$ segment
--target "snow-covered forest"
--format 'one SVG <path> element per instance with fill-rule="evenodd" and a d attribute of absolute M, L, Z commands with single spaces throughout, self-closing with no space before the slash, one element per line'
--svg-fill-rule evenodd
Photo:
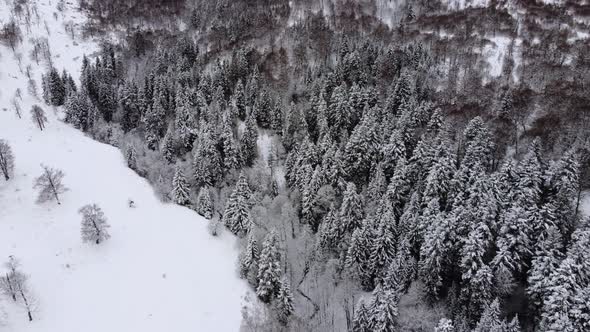
<path fill-rule="evenodd" d="M 355 331 L 432 331 L 445 332 L 590 331 L 590 1 L 507 0 L 321 0 L 1 0 L 0 15 L 0 258 L 7 262 L 0 272 L 0 331 Z"/>

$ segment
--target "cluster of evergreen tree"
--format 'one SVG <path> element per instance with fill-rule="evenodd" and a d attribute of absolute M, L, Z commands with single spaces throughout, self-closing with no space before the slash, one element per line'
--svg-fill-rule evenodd
<path fill-rule="evenodd" d="M 315 244 L 299 255 L 305 269 L 333 261 L 339 278 L 347 278 L 372 295 L 358 303 L 353 325 L 355 331 L 398 331 L 398 303 L 412 285 L 421 285 L 428 304 L 446 303 L 448 317 L 440 322 L 438 330 L 518 331 L 519 323 L 553 332 L 557 326 L 568 326 L 568 331 L 582 331 L 589 325 L 588 306 L 590 267 L 586 264 L 589 236 L 587 225 L 576 212 L 579 189 L 578 145 L 555 161 L 546 156 L 538 139 L 531 143 L 526 154 L 502 159 L 489 116 L 475 116 L 465 125 L 445 114 L 437 104 L 429 77 L 433 60 L 423 46 L 386 47 L 371 40 L 356 41 L 334 37 L 335 62 L 288 73 L 297 87 L 295 92 L 275 88 L 255 51 L 239 49 L 226 59 L 211 61 L 208 53 L 202 55 L 188 33 L 158 49 L 141 75 L 124 75 L 134 60 L 115 53 L 113 46 L 106 46 L 94 64 L 84 57 L 80 87 L 71 86 L 53 70 L 43 80 L 47 103 L 66 106 L 66 121 L 87 132 L 102 124 L 141 141 L 149 153 L 157 156 L 173 174 L 168 199 L 193 208 L 208 219 L 218 213 L 229 231 L 247 240 L 240 261 L 240 275 L 248 280 L 263 303 L 272 303 L 278 321 L 287 326 L 296 309 L 285 267 L 289 266 L 282 240 L 271 225 L 261 225 L 252 211 L 282 195 L 293 201 L 302 234 L 312 237 Z M 273 156 L 267 181 L 257 181 L 256 172 L 260 167 L 257 142 L 261 130 L 276 137 L 281 153 Z M 129 167 L 139 172 L 138 158 L 142 158 L 131 144 L 125 153 Z M 285 186 L 278 187 L 276 165 L 284 166 Z M 499 114 L 506 117 L 511 111 L 508 98 Z M 503 304 L 514 300 L 525 305 L 513 310 Z"/>

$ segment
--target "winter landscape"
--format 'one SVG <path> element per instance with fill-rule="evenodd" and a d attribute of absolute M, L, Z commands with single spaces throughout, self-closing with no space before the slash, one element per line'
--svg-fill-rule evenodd
<path fill-rule="evenodd" d="M 520 332 L 590 332 L 590 0 L 0 0 L 0 332 L 187 331 Z"/>

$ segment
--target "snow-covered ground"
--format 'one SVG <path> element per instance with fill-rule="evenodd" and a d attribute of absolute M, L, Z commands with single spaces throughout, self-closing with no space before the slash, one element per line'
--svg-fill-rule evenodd
<path fill-rule="evenodd" d="M 238 331 L 241 319 L 242 298 L 247 292 L 247 285 L 237 277 L 235 270 L 236 252 L 233 239 L 227 232 L 219 238 L 210 237 L 206 229 L 206 220 L 186 208 L 160 202 L 146 181 L 127 168 L 118 149 L 94 141 L 59 120 L 60 110 L 53 110 L 27 93 L 27 81 L 11 49 L 0 45 L 0 139 L 8 140 L 16 157 L 14 177 L 8 182 L 0 180 L 0 263 L 13 255 L 21 260 L 23 270 L 30 278 L 29 283 L 36 305 L 33 322 L 28 322 L 25 311 L 4 296 L 0 302 L 8 317 L 0 331 L 22 332 L 27 331 L 91 332 L 120 331 Z M 37 4 L 40 20 L 32 25 L 29 33 L 23 26 L 24 42 L 15 52 L 22 55 L 22 70 L 30 63 L 40 93 L 40 75 L 47 67 L 29 60 L 29 39 L 34 36 L 47 36 L 44 20 L 50 31 L 49 40 L 55 65 L 59 71 L 64 68 L 77 78 L 83 54 L 91 54 L 96 48 L 96 43 L 79 40 L 74 43 L 63 29 L 63 21 L 71 20 L 79 24 L 84 18 L 69 6 L 66 13 L 54 18 L 56 1 L 46 0 L 30 1 Z M 77 210 L 88 203 L 97 203 L 103 210 L 110 224 L 111 239 L 97 246 L 82 243 L 80 233 L 81 216 Z M 41 174 L 40 163 L 65 171 L 64 184 L 70 189 L 63 196 L 61 206 L 54 203 L 35 204 L 36 194 L 32 187 L 34 179 Z M 30 120 L 29 111 L 33 104 L 40 104 L 46 111 L 49 121 L 44 131 L 40 131 Z M 19 119 L 13 111 L 11 101 L 17 88 L 22 91 L 23 118 Z M 0 20 L 7 22 L 8 8 L 3 1 L 0 5 Z M 127 207 L 128 198 L 135 200 L 136 208 Z"/>

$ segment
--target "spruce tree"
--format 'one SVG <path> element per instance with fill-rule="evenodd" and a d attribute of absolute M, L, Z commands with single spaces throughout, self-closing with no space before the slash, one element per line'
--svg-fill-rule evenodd
<path fill-rule="evenodd" d="M 247 182 L 246 176 L 242 173 L 240 176 L 235 188 L 228 200 L 226 204 L 223 219 L 225 224 L 230 230 L 233 233 L 241 236 L 249 232 L 251 220 L 250 219 L 250 198 L 252 194 Z"/>
<path fill-rule="evenodd" d="M 205 185 L 212 186 L 221 178 L 223 170 L 220 152 L 217 148 L 215 140 L 213 140 L 212 135 L 209 128 L 202 128 L 198 138 L 195 142 L 196 146 L 193 158 L 193 175 L 197 185 L 201 186 Z"/>
<path fill-rule="evenodd" d="M 359 301 L 355 311 L 352 330 L 354 332 L 371 332 L 369 311 L 365 303 L 364 299 L 361 298 Z"/>
<path fill-rule="evenodd" d="M 362 198 L 357 192 L 356 186 L 351 182 L 349 182 L 343 195 L 343 199 L 339 213 L 339 222 L 341 229 L 341 233 L 349 232 L 351 233 L 360 226 L 363 219 L 364 212 Z"/>
<path fill-rule="evenodd" d="M 129 145 L 126 150 L 125 153 L 125 159 L 128 167 L 133 170 L 136 171 L 138 170 L 137 166 L 137 162 L 136 151 L 133 145 Z"/>
<path fill-rule="evenodd" d="M 251 166 L 253 162 L 257 155 L 257 143 L 258 133 L 257 129 L 256 122 L 251 111 L 246 117 L 245 128 L 240 140 L 240 145 L 241 159 L 246 166 Z"/>
<path fill-rule="evenodd" d="M 175 171 L 172 184 L 173 188 L 171 194 L 172 201 L 177 204 L 186 206 L 190 204 L 189 193 L 189 186 L 184 174 L 180 165 L 176 165 Z"/>
<path fill-rule="evenodd" d="M 255 292 L 262 302 L 268 303 L 275 298 L 279 291 L 280 287 L 280 277 L 281 273 L 280 260 L 281 259 L 278 245 L 278 237 L 275 231 L 271 230 L 266 236 L 263 242 L 262 249 L 258 266 L 258 286 Z"/>
<path fill-rule="evenodd" d="M 287 325 L 290 317 L 293 313 L 294 309 L 293 304 L 293 295 L 291 291 L 289 283 L 285 276 L 280 282 L 280 286 L 278 292 L 274 301 L 275 309 L 277 313 L 277 317 L 280 323 Z"/>
<path fill-rule="evenodd" d="M 251 233 L 248 237 L 248 239 L 246 247 L 240 256 L 239 265 L 240 278 L 246 278 L 253 264 L 259 260 L 259 250 L 257 242 L 255 238 Z"/>
<path fill-rule="evenodd" d="M 196 211 L 202 216 L 207 219 L 211 219 L 213 216 L 213 205 L 210 193 L 208 186 L 202 186 L 199 191 L 197 199 Z"/>

